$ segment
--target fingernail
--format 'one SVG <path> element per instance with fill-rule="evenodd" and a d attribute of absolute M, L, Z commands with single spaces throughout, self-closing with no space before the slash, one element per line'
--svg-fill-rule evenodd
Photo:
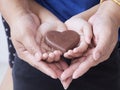
<path fill-rule="evenodd" d="M 74 72 L 72 77 L 73 79 L 77 79 L 79 76 L 80 75 L 76 73 L 78 72 Z"/>
<path fill-rule="evenodd" d="M 68 86 L 64 86 L 64 90 L 67 90 Z"/>
<path fill-rule="evenodd" d="M 65 78 L 66 78 L 64 74 L 61 75 L 61 80 L 65 80 Z"/>
<path fill-rule="evenodd" d="M 57 79 L 57 76 L 55 75 L 50 76 L 54 79 Z"/>
<path fill-rule="evenodd" d="M 79 76 L 75 74 L 73 74 L 72 78 L 75 79 Z"/>
<path fill-rule="evenodd" d="M 64 86 L 63 84 L 64 90 L 67 90 L 69 86 L 70 85 L 65 84 Z"/>

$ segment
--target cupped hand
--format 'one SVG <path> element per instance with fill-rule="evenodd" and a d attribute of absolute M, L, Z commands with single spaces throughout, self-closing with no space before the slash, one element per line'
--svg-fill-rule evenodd
<path fill-rule="evenodd" d="M 73 16 L 73 17 L 66 21 L 65 23 L 67 27 L 68 30 L 72 30 L 77 32 L 80 36 L 80 41 L 78 46 L 72 50 L 69 50 L 63 55 L 67 58 L 76 58 L 82 56 L 84 52 L 88 49 L 88 45 L 91 43 L 92 35 L 92 28 L 90 24 L 85 20 L 79 17 L 77 17 Z"/>
<path fill-rule="evenodd" d="M 107 3 L 103 3 L 105 4 L 102 4 L 96 13 L 89 19 L 89 24 L 90 22 L 93 27 L 93 35 L 94 35 L 93 39 L 89 48 L 84 54 L 82 57 L 76 60 L 73 60 L 72 63 L 69 68 L 65 70 L 61 76 L 62 80 L 63 80 L 67 78 L 72 76 L 73 79 L 76 79 L 86 73 L 90 68 L 95 66 L 98 65 L 98 64 L 103 62 L 108 59 L 113 51 L 113 50 L 115 47 L 118 40 L 118 29 L 120 24 L 119 22 L 119 18 L 115 17 L 114 18 L 115 12 L 115 10 L 112 11 L 111 6 Z M 107 7 L 109 8 L 105 8 L 107 6 L 105 5 L 109 5 Z M 103 10 L 104 7 L 104 11 Z"/>
<path fill-rule="evenodd" d="M 61 80 L 65 89 L 67 89 L 72 81 L 73 77 L 72 79 L 73 72 L 77 69 L 79 64 L 80 64 L 81 60 L 76 59 L 75 61 L 74 58 L 76 58 L 80 57 L 87 51 L 88 47 L 88 46 L 91 42 L 92 36 L 92 29 L 90 24 L 85 20 L 79 17 L 73 16 L 73 17 L 66 21 L 65 24 L 68 30 L 72 30 L 76 32 L 80 35 L 80 41 L 78 46 L 72 50 L 68 50 L 65 54 L 64 52 L 64 57 L 68 58 L 73 59 L 72 63 L 71 64 L 61 75 Z M 68 82 L 63 82 L 66 81 Z"/>
<path fill-rule="evenodd" d="M 40 32 L 42 33 L 39 32 L 43 30 L 38 29 L 41 28 L 45 25 L 46 25 L 45 23 L 53 24 L 52 21 L 52 17 L 56 22 L 57 24 L 54 25 L 54 29 L 53 30 L 60 29 L 58 30 L 63 30 L 63 28 L 64 24 L 59 21 L 58 20 L 56 17 L 51 16 L 51 12 L 49 16 L 49 12 L 47 12 L 47 10 L 40 6 L 34 1 L 30 0 L 27 5 L 30 7 L 28 8 L 26 8 L 23 12 L 16 16 L 12 22 L 10 23 L 11 33 L 11 38 L 14 46 L 19 57 L 32 66 L 41 71 L 49 76 L 51 76 L 53 78 L 58 78 L 58 77 L 55 71 L 53 69 L 57 67 L 53 64 L 54 63 L 50 64 L 45 61 L 42 61 L 43 55 L 41 54 L 45 53 L 42 51 L 44 50 L 40 48 L 44 46 L 42 44 L 45 42 L 41 43 L 42 41 L 42 39 L 40 35 L 44 33 Z M 48 15 L 49 17 L 46 18 L 45 15 L 47 16 Z M 49 67 L 51 66 L 55 67 L 53 68 Z M 58 25 L 59 27 L 55 26 Z M 66 66 L 68 65 L 66 64 L 65 64 Z M 44 14 L 43 12 L 44 10 Z M 58 69 L 57 71 L 59 71 Z M 51 28 L 50 29 L 51 31 Z M 38 38 L 39 37 L 41 38 Z"/>

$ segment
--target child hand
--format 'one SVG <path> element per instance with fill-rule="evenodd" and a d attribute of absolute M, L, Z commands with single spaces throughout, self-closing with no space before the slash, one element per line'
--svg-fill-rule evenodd
<path fill-rule="evenodd" d="M 72 50 L 67 50 L 69 51 L 65 53 L 64 56 L 64 57 L 69 58 L 76 58 L 82 56 L 83 53 L 87 50 L 88 46 L 89 43 L 90 45 L 93 34 L 92 36 L 92 28 L 90 24 L 85 20 L 79 17 L 73 17 L 71 18 L 65 22 L 66 25 L 68 30 L 73 30 L 77 32 L 78 34 L 79 32 L 80 38 L 80 42 L 78 46 L 79 47 L 77 47 Z"/>
<path fill-rule="evenodd" d="M 56 50 L 48 46 L 45 42 L 45 34 L 49 31 L 54 30 L 58 30 L 56 29 L 60 30 L 59 27 L 60 25 L 60 27 L 64 27 L 64 24 L 61 22 L 58 23 L 58 26 L 54 20 L 55 23 L 53 24 L 52 25 L 53 21 L 49 21 L 49 24 L 48 21 L 44 22 L 43 22 L 40 26 L 38 30 L 38 32 L 37 37 L 38 35 L 37 39 L 38 43 L 39 43 L 42 54 L 42 60 L 49 62 L 55 62 L 60 60 L 62 53 L 60 50 Z"/>
<path fill-rule="evenodd" d="M 66 30 L 65 24 L 60 21 L 59 19 L 46 9 L 42 7 L 39 5 L 33 5 L 33 3 L 31 3 L 31 7 L 32 5 L 31 10 L 33 10 L 35 14 L 36 12 L 40 18 L 40 20 L 41 22 L 39 27 L 38 27 L 36 39 L 38 44 L 39 44 L 41 52 L 42 52 L 42 56 L 41 59 L 45 61 L 50 62 L 59 61 L 62 53 L 58 50 L 54 50 L 47 45 L 44 41 L 44 37 L 46 33 L 47 32 L 53 30 L 63 31 Z"/>

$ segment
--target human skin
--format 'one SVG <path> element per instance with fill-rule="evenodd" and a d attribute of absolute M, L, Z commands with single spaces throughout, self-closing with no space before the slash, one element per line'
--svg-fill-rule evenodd
<path fill-rule="evenodd" d="M 76 15 L 72 17 L 65 22 L 66 27 L 67 25 L 68 30 L 72 30 L 77 32 L 78 34 L 79 32 L 80 38 L 80 42 L 78 46 L 72 50 L 70 50 L 63 55 L 67 58 L 72 58 L 72 59 L 80 57 L 85 53 L 83 52 L 86 52 L 88 48 L 89 44 L 91 44 L 91 43 L 93 36 L 92 26 L 88 21 L 89 17 L 91 17 L 96 11 L 99 6 L 100 5 L 97 5 L 95 6 L 90 9 L 86 10 L 86 11 Z"/>
<path fill-rule="evenodd" d="M 84 58 L 84 57 L 79 59 L 77 63 L 78 65 L 76 66 L 81 66 L 82 68 L 82 65 L 84 66 L 85 63 L 86 65 L 88 67 L 84 67 L 86 69 L 83 69 L 83 72 L 79 70 L 80 68 L 76 67 L 78 68 L 75 68 L 76 73 L 79 73 L 75 75 L 73 73 L 73 78 L 76 78 L 82 75 L 91 67 L 101 62 L 102 62 L 102 59 L 101 58 L 100 62 L 95 63 L 95 62 L 93 61 L 98 59 L 98 61 L 99 61 L 98 57 L 99 58 L 101 54 L 99 55 L 100 54 L 96 54 L 98 53 L 98 49 L 102 52 L 100 53 L 104 53 L 106 52 L 102 49 L 100 48 L 106 47 L 108 45 L 108 41 L 107 43 L 106 40 L 104 44 L 103 43 L 98 43 L 101 41 L 102 41 L 103 38 L 102 37 L 98 37 L 100 38 L 96 43 L 96 40 L 93 42 L 97 45 L 96 46 L 93 50 L 93 48 L 91 49 L 87 52 L 85 54 L 86 56 L 89 52 L 90 56 L 89 54 L 88 56 Z M 94 14 L 93 18 L 91 17 L 92 18 L 88 21 L 95 27 L 95 24 L 92 23 L 94 22 L 92 21 L 96 22 L 101 20 L 99 20 L 94 18 L 96 17 L 94 16 L 98 16 L 97 15 L 100 17 L 102 17 L 97 14 L 99 13 L 98 12 L 95 14 Z M 113 38 L 114 40 L 112 41 L 116 41 L 116 32 L 114 32 L 115 38 Z M 117 20 L 112 20 L 114 21 L 116 25 L 114 26 L 117 27 L 117 24 L 116 23 L 118 23 Z M 81 65 L 82 62 L 81 61 L 83 60 L 86 59 L 86 63 L 85 61 L 84 64 L 83 64 Z M 113 49 L 115 45 L 111 46 L 111 50 L 110 48 L 111 52 L 112 50 Z M 104 61 L 105 57 L 107 58 L 108 57 L 110 56 L 107 54 L 106 55 L 104 58 L 103 56 L 104 59 L 103 60 Z M 95 33 L 92 33 L 96 35 L 95 39 L 97 38 L 97 34 L 94 32 Z M 99 12 L 102 12 L 104 10 L 100 10 L 99 8 Z M 75 63 L 72 65 L 76 65 L 76 63 Z M 104 3 L 101 5 L 104 5 L 105 1 Z M 111 12 L 109 13 L 113 13 L 115 12 Z M 109 4 L 111 5 L 110 1 Z M 118 15 L 117 18 L 119 19 Z M 102 47 L 96 47 L 99 46 L 100 46 Z M 116 7 L 115 5 L 114 9 Z M 113 18 L 111 19 L 116 19 L 114 18 Z M 109 34 L 108 37 L 110 37 Z M 101 46 L 102 44 L 104 45 L 102 46 Z M 70 68 L 66 69 L 69 70 L 69 69 Z M 115 13 L 114 15 L 116 16 Z M 96 20 L 94 21 L 94 20 L 94 19 L 95 19 Z M 96 32 L 98 33 L 97 30 Z M 92 30 L 94 31 L 94 29 Z M 106 16 L 106 13 L 105 14 Z M 97 48 L 97 51 L 96 49 Z"/>
<path fill-rule="evenodd" d="M 92 26 L 88 21 L 89 17 L 91 17 L 97 10 L 99 6 L 100 5 L 97 5 L 83 12 L 72 17 L 65 22 L 65 24 L 69 30 L 73 30 L 79 33 L 80 35 L 81 40 L 80 40 L 81 42 L 79 43 L 82 43 L 72 50 L 70 50 L 63 55 L 67 58 L 72 58 L 71 65 L 63 72 L 61 76 L 61 80 L 66 80 L 68 78 L 74 79 L 72 77 L 74 70 L 76 70 L 78 66 L 80 63 L 84 58 L 83 56 L 86 51 L 87 53 L 88 48 L 89 50 L 89 46 L 92 42 L 91 43 L 93 36 Z M 65 83 L 65 89 L 67 89 L 69 87 L 70 83 L 69 81 L 69 83 Z M 80 58 L 80 60 L 78 59 L 72 59 L 75 58 Z"/>
<path fill-rule="evenodd" d="M 0 3 L 0 10 L 3 16 L 6 20 L 10 26 L 11 30 L 11 38 L 14 46 L 16 50 L 18 56 L 26 62 L 30 64 L 32 66 L 41 71 L 49 76 L 50 76 L 53 78 L 57 78 L 59 77 L 58 74 L 62 73 L 60 69 L 56 66 L 61 66 L 61 64 L 65 67 L 67 67 L 67 64 L 64 62 L 62 60 L 55 65 L 54 63 L 48 63 L 44 61 L 40 60 L 45 57 L 41 55 L 46 52 L 48 50 L 50 50 L 50 48 L 46 46 L 44 42 L 42 42 L 43 40 L 43 36 L 47 31 L 52 30 L 66 30 L 66 28 L 64 24 L 58 20 L 55 16 L 39 5 L 33 0 L 28 0 L 30 1 L 24 0 L 15 0 L 11 2 L 12 1 L 6 0 L 1 0 Z M 55 59 L 60 60 L 59 57 L 55 57 L 51 59 Z M 49 28 L 45 28 L 45 25 L 49 26 L 47 27 Z M 58 70 L 55 73 L 54 69 Z M 53 20 L 55 22 L 50 22 Z M 9 10 L 5 9 L 8 8 L 9 8 Z M 62 66 L 61 68 L 63 68 Z M 9 15 L 10 14 L 12 15 Z"/>
<path fill-rule="evenodd" d="M 63 69 L 64 71 L 68 67 L 65 62 L 61 61 L 61 60 L 56 63 L 49 63 L 42 61 L 40 61 L 42 55 L 41 52 L 46 50 L 50 50 L 50 48 L 46 46 L 43 40 L 43 37 L 46 31 L 50 29 L 57 30 L 61 30 L 59 31 L 66 30 L 65 24 L 64 26 L 62 22 L 61 22 L 49 12 L 42 8 L 39 4 L 39 7 L 35 2 L 31 1 L 28 2 L 24 0 L 24 1 L 15 0 L 12 2 L 11 2 L 8 0 L 1 0 L 1 10 L 2 14 L 10 26 L 11 30 L 11 33 L 12 41 L 17 52 L 18 56 L 31 65 L 39 70 L 52 77 L 53 78 L 59 78 L 63 71 L 61 71 L 61 68 Z M 61 83 L 62 81 L 64 87 L 68 87 L 72 79 L 71 77 L 65 80 L 61 80 Z M 7 5 L 7 8 L 11 8 L 10 10 L 6 10 L 6 7 Z M 46 24 L 49 28 L 45 28 Z M 41 47 L 38 46 L 41 44 Z M 8 14 L 11 13 L 11 15 Z M 46 59 L 46 57 L 43 58 Z M 50 22 L 53 21 L 55 22 Z M 50 61 L 49 59 L 48 61 Z M 58 67 L 62 67 L 60 68 Z M 42 42 L 39 42 L 40 41 Z"/>
<path fill-rule="evenodd" d="M 95 66 L 102 62 L 103 62 L 109 58 L 118 40 L 118 31 L 120 24 L 120 13 L 118 12 L 120 9 L 120 8 L 117 4 L 112 1 L 109 0 L 102 3 L 99 7 L 99 8 L 95 14 L 89 18 L 88 22 L 92 25 L 93 29 L 93 33 L 94 37 L 92 43 L 93 41 L 92 46 L 94 47 L 89 48 L 87 52 L 83 55 L 83 57 L 76 60 L 72 62 L 71 66 L 62 73 L 61 77 L 63 80 L 67 78 L 72 76 L 73 79 L 76 79 L 86 73 L 90 68 Z M 69 72 L 69 77 L 68 75 Z M 71 76 L 70 74 L 71 72 Z"/>
<path fill-rule="evenodd" d="M 0 10 L 3 16 L 6 20 L 10 26 L 11 30 L 11 38 L 14 46 L 16 50 L 18 56 L 26 62 L 30 64 L 32 66 L 41 71 L 47 75 L 55 79 L 58 78 L 60 79 L 63 86 L 67 83 L 69 83 L 71 82 L 71 78 L 69 78 L 65 80 L 61 80 L 60 76 L 61 76 L 62 73 L 68 66 L 64 61 L 60 59 L 61 54 L 62 53 L 58 51 L 51 52 L 51 48 L 47 46 L 44 42 L 44 35 L 45 35 L 47 31 L 54 30 L 62 31 L 66 30 L 66 28 L 64 24 L 59 20 L 51 13 L 49 11 L 42 7 L 32 0 L 27 1 L 23 0 L 15 0 L 12 2 L 8 0 L 1 0 L 0 3 Z M 56 62 L 50 63 L 48 62 L 52 62 L 52 60 L 58 61 Z M 6 10 L 6 8 L 9 8 L 9 10 Z M 11 15 L 8 14 L 11 13 Z"/>

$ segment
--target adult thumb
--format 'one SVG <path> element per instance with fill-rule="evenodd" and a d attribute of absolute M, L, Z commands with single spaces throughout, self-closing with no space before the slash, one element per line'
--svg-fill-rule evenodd
<path fill-rule="evenodd" d="M 41 60 L 41 56 L 43 56 L 41 54 L 40 47 L 37 43 L 35 37 L 31 35 L 32 36 L 26 36 L 23 41 L 24 46 L 27 51 L 32 55 L 34 56 L 32 57 L 35 57 L 37 61 Z"/>
<path fill-rule="evenodd" d="M 98 40 L 97 40 L 95 49 L 93 51 L 93 58 L 94 60 L 98 60 L 107 53 L 107 52 L 109 45 L 109 44 L 106 38 L 101 37 L 100 36 Z"/>

